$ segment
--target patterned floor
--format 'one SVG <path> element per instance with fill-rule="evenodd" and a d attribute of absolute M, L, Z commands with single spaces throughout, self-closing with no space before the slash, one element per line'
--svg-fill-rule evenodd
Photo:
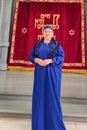
<path fill-rule="evenodd" d="M 31 130 L 31 120 L 27 118 L 28 119 L 22 118 L 4 118 L 6 117 L 5 115 L 2 119 L 2 113 L 9 114 L 7 113 L 12 114 L 14 115 L 11 117 L 16 117 L 19 114 L 31 114 L 31 98 L 33 82 L 33 73 L 31 72 L 13 71 L 0 71 L 0 130 Z M 63 111 L 64 119 L 67 130 L 87 130 L 87 75 L 63 73 L 62 86 L 61 96 Z M 15 115 L 16 112 L 16 116 Z M 7 117 L 9 117 L 8 115 Z M 69 118 L 66 118 L 67 117 Z"/>
<path fill-rule="evenodd" d="M 18 119 L 14 118 L 0 118 L 0 130 L 31 130 L 31 120 L 29 119 L 24 119 L 16 118 Z M 87 123 L 77 122 L 73 122 L 65 121 L 66 129 L 69 130 L 87 130 Z"/>

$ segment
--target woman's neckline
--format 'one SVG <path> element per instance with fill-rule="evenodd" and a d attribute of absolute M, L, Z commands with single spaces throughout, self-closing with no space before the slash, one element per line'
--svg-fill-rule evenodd
<path fill-rule="evenodd" d="M 47 45 L 49 45 L 50 41 L 44 41 L 46 40 L 42 41 Z"/>

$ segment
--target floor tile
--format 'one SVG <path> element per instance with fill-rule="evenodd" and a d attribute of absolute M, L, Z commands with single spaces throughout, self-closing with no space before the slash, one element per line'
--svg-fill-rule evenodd
<path fill-rule="evenodd" d="M 77 121 L 76 126 L 77 130 L 87 130 L 87 123 L 78 123 Z"/>

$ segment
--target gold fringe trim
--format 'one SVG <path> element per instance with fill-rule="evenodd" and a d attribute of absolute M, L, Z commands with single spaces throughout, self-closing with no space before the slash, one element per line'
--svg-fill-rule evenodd
<path fill-rule="evenodd" d="M 8 66 L 8 70 L 14 71 L 12 70 L 19 71 L 29 71 L 33 72 L 34 70 L 34 68 L 29 68 L 17 66 Z M 62 72 L 65 73 L 72 73 L 83 74 L 87 74 L 87 70 L 83 70 L 71 69 L 63 69 Z"/>
<path fill-rule="evenodd" d="M 34 68 L 29 68 L 18 66 L 8 66 L 8 70 L 12 70 L 10 71 L 16 70 L 14 71 L 18 70 L 17 71 L 19 70 L 20 71 L 34 71 Z"/>
<path fill-rule="evenodd" d="M 87 74 L 87 70 L 83 70 L 73 69 L 63 69 L 63 71 L 62 69 L 63 73 L 70 73 L 83 74 Z"/>

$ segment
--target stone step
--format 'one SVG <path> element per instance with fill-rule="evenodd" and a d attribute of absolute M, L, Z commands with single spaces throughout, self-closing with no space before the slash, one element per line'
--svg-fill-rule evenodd
<path fill-rule="evenodd" d="M 21 115 L 25 115 L 26 118 L 28 115 L 28 118 L 31 114 L 31 97 L 14 96 L 14 97 L 12 96 L 4 97 L 4 99 L 0 97 L 0 115 L 6 114 L 10 115 L 9 114 L 14 116 L 18 116 L 19 117 Z M 78 103 L 71 103 L 63 102 L 61 103 L 62 105 L 63 115 L 64 117 L 73 118 L 78 118 L 78 119 L 82 118 L 86 118 L 87 120 L 87 104 L 85 103 L 82 104 Z"/>

